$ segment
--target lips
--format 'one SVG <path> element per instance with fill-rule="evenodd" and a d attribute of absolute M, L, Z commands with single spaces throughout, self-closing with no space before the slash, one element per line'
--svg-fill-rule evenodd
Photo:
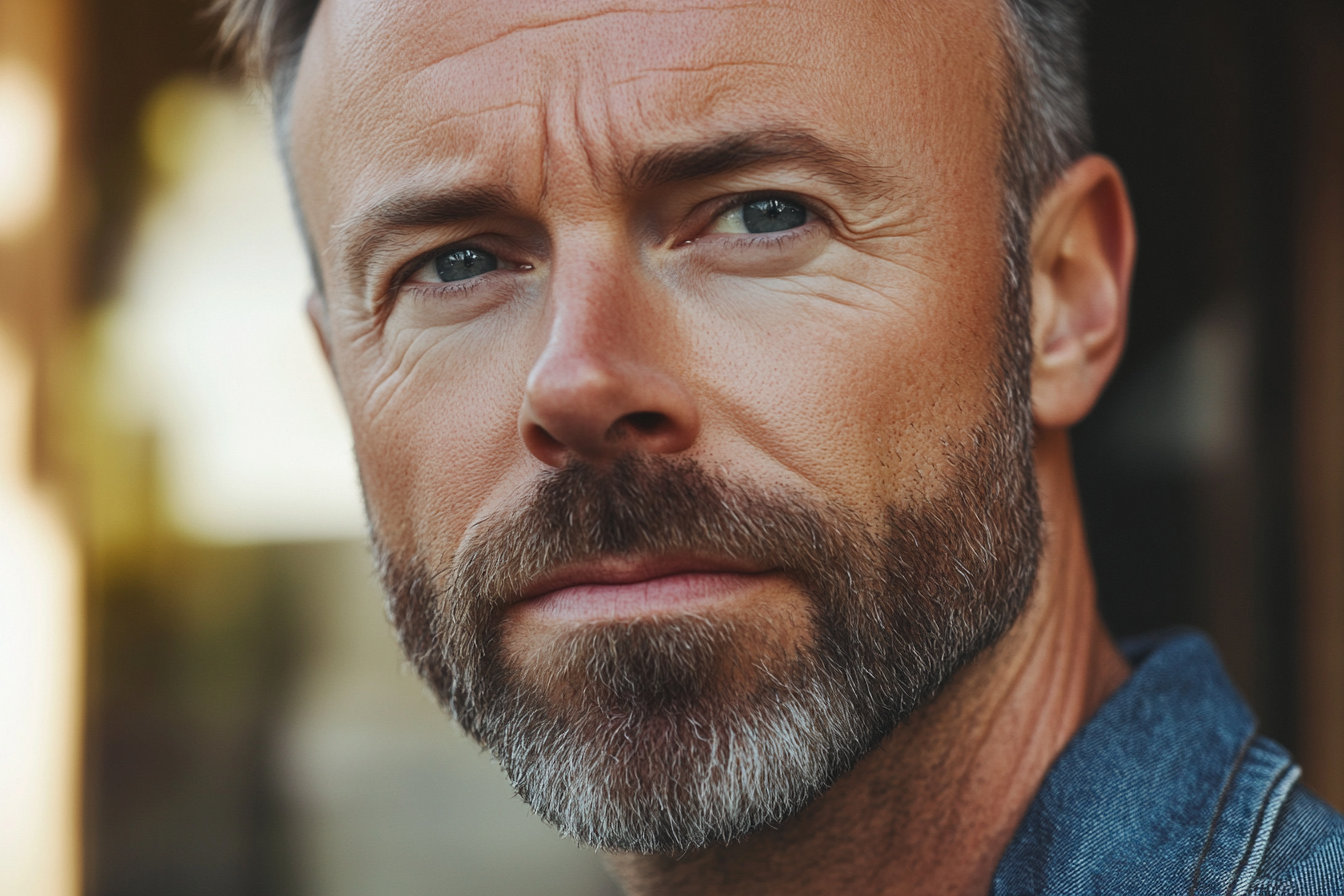
<path fill-rule="evenodd" d="M 767 573 L 748 564 L 716 558 L 608 558 L 561 568 L 531 584 L 516 603 L 514 611 L 524 615 L 576 621 L 641 617 L 658 613 L 693 612 L 736 597 L 752 589 Z"/>

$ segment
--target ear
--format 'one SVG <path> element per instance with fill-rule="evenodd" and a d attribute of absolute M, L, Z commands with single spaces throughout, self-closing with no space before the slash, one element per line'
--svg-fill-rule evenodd
<path fill-rule="evenodd" d="M 1113 161 L 1091 154 L 1073 165 L 1039 204 L 1032 231 L 1033 340 L 1032 399 L 1035 424 L 1042 429 L 1066 428 L 1078 422 L 1092 408 L 1120 359 L 1125 339 L 1129 290 L 1137 242 L 1132 213 L 1122 176 Z"/>
<path fill-rule="evenodd" d="M 330 347 L 329 321 L 328 310 L 325 299 L 315 290 L 308 295 L 306 302 L 306 311 L 329 367 L 332 365 L 332 355 Z"/>

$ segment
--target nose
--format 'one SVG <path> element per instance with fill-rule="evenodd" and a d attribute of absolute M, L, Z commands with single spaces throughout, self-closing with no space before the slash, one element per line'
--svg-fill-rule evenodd
<path fill-rule="evenodd" d="M 559 468 L 574 459 L 600 463 L 630 452 L 673 454 L 688 449 L 699 435 L 700 416 L 695 397 L 670 366 L 675 345 L 673 311 L 629 272 L 630 265 L 582 263 L 563 267 L 557 258 L 549 290 L 551 317 L 547 345 L 529 373 L 519 420 L 520 435 L 530 452 L 545 464 Z"/>

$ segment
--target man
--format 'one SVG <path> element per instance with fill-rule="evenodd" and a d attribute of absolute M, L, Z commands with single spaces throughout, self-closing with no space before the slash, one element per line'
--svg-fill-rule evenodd
<path fill-rule="evenodd" d="M 308 306 L 349 411 L 388 603 L 405 650 L 447 709 L 497 758 L 526 802 L 564 832 L 600 848 L 629 893 L 1344 893 L 1344 823 L 1297 785 L 1299 770 L 1277 745 L 1262 739 L 1201 638 L 1184 634 L 1117 649 L 1099 622 L 1066 432 L 1091 408 L 1121 354 L 1135 238 L 1123 182 L 1112 162 L 1089 153 L 1077 6 L 1067 0 L 493 0 L 234 0 L 224 28 L 273 80 L 282 142 L 320 284 Z"/>

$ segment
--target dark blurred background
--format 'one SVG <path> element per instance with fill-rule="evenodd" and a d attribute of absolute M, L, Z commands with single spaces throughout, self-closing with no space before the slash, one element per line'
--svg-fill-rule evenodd
<path fill-rule="evenodd" d="M 208 476 L 181 472 L 191 435 L 207 423 L 177 424 L 158 412 L 126 415 L 112 381 L 155 349 L 144 334 L 165 239 L 227 188 L 184 188 L 209 156 L 212 184 L 227 184 L 230 161 L 272 165 L 266 152 L 232 148 L 230 134 L 263 133 L 266 112 L 222 71 L 209 22 L 190 0 L 0 0 L 0 60 L 18 59 L 47 81 L 62 130 L 49 207 L 22 228 L 0 235 L 0 326 L 15 336 L 32 381 L 33 408 L 18 439 L 29 458 L 26 471 L 59 512 L 80 559 L 73 596 L 83 622 L 69 625 L 81 683 L 70 695 L 83 726 L 76 756 L 83 891 L 100 896 L 173 894 L 560 893 L 607 892 L 591 855 L 559 842 L 515 801 L 488 762 L 456 735 L 402 669 L 378 607 L 349 482 L 328 489 L 340 499 L 317 522 L 269 503 L 283 488 L 264 486 L 249 505 L 240 498 L 231 517 L 191 496 Z M 1213 636 L 1268 733 L 1299 755 L 1308 783 L 1338 807 L 1344 808 L 1344 4 L 1338 0 L 1094 0 L 1090 31 L 1093 109 L 1099 150 L 1115 158 L 1127 175 L 1139 223 L 1140 251 L 1125 362 L 1095 413 L 1074 434 L 1077 462 L 1104 614 L 1117 637 L 1173 625 L 1199 626 Z M 213 278 L 237 262 L 208 243 L 183 278 Z M 249 212 L 282 220 L 280 188 L 229 213 L 247 231 Z M 302 275 L 279 299 L 298 332 Z M 244 485 L 220 486 L 221 502 L 237 498 Z M 283 432 L 258 438 L 274 454 Z"/>

